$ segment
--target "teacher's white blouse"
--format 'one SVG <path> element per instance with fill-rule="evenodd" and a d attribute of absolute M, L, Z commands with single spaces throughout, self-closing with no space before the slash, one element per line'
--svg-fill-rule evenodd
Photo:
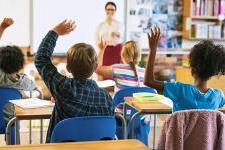
<path fill-rule="evenodd" d="M 114 19 L 111 23 L 112 24 L 110 24 L 105 21 L 99 24 L 97 30 L 95 37 L 96 43 L 97 44 L 99 43 L 101 39 L 107 43 L 107 45 L 116 45 L 120 43 L 123 35 L 123 25 L 122 27 L 121 23 Z M 113 38 L 112 33 L 113 32 L 118 32 L 120 33 L 120 37 L 119 38 L 114 36 Z"/>

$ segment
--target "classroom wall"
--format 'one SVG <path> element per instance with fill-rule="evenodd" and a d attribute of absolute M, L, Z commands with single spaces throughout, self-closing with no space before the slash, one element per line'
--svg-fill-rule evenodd
<path fill-rule="evenodd" d="M 0 20 L 1 22 L 4 17 L 10 17 L 14 18 L 15 22 L 12 28 L 8 28 L 5 32 L 4 35 L 0 41 L 0 45 L 7 45 L 9 44 L 18 45 L 22 47 L 26 47 L 30 45 L 30 37 L 31 31 L 30 33 L 31 28 L 30 19 L 31 12 L 30 7 L 30 0 L 0 0 Z"/>
<path fill-rule="evenodd" d="M 29 47 L 31 44 L 31 15 L 32 17 L 31 10 L 31 0 L 0 0 L 0 20 L 2 20 L 5 16 L 12 17 L 14 18 L 15 22 L 15 23 L 12 28 L 7 29 L 4 36 L 2 38 L 0 42 L 0 45 L 6 45 L 10 44 L 17 45 L 23 47 Z M 185 40 L 184 38 L 182 46 L 185 49 L 190 49 L 194 44 L 198 42 L 199 41 L 195 41 Z M 224 41 L 217 41 L 217 43 L 224 44 Z M 98 19 L 101 21 L 102 19 L 103 18 Z"/>

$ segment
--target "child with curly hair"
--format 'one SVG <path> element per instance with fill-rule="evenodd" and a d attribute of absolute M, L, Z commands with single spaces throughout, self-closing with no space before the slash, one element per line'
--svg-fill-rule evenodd
<path fill-rule="evenodd" d="M 208 88 L 207 83 L 210 78 L 214 76 L 221 75 L 225 75 L 225 48 L 221 45 L 217 45 L 212 41 L 208 40 L 204 40 L 195 45 L 192 49 L 189 56 L 192 75 L 194 78 L 194 85 L 177 82 L 164 82 L 156 81 L 154 77 L 154 64 L 156 53 L 157 45 L 160 39 L 160 28 L 153 28 L 148 36 L 149 42 L 150 52 L 148 60 L 148 63 L 146 67 L 145 78 L 144 84 L 157 90 L 163 91 L 164 95 L 170 98 L 173 102 L 173 111 L 185 110 L 190 109 L 216 109 L 225 105 L 225 98 L 223 92 L 217 89 Z"/>

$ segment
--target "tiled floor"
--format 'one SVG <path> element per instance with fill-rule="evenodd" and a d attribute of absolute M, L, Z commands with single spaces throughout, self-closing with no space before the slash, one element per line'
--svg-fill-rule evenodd
<path fill-rule="evenodd" d="M 33 138 L 32 143 L 35 144 L 39 144 L 40 140 L 40 130 L 38 128 L 34 128 L 33 130 L 32 128 L 32 140 Z M 27 128 L 25 129 L 22 130 L 24 131 L 21 131 L 21 144 L 29 144 L 29 133 Z M 158 126 L 157 124 L 158 135 L 160 135 L 160 132 L 162 128 L 163 124 L 165 120 L 168 115 L 158 115 Z M 153 125 L 152 123 L 151 128 L 151 132 L 149 136 L 149 146 L 152 147 L 153 127 L 152 129 Z M 4 135 L 0 135 L 0 146 L 4 146 L 5 144 Z M 44 134 L 44 142 L 45 140 L 45 139 L 47 128 L 45 128 L 44 131 L 43 136 Z M 159 137 L 155 138 L 158 139 L 158 138 Z"/>

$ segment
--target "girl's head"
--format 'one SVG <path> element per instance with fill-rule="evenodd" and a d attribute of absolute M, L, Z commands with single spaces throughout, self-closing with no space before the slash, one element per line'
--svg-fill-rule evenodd
<path fill-rule="evenodd" d="M 112 19 L 113 19 L 114 16 L 117 9 L 117 7 L 115 3 L 113 2 L 107 2 L 105 6 L 105 10 L 106 12 L 107 18 Z"/>
<path fill-rule="evenodd" d="M 121 58 L 123 63 L 126 64 L 130 64 L 130 66 L 134 69 L 135 69 L 135 66 L 138 62 L 140 54 L 140 50 L 139 47 L 138 47 L 136 42 L 132 41 L 129 41 L 125 43 L 122 48 L 121 53 Z M 136 70 L 134 70 L 136 76 L 137 76 Z"/>
<path fill-rule="evenodd" d="M 207 81 L 211 77 L 215 75 L 220 75 L 220 74 L 224 75 L 225 73 L 225 48 L 221 45 L 215 45 L 213 41 L 208 40 L 204 40 L 197 44 L 193 47 L 189 56 L 190 61 L 190 65 L 193 77 L 196 79 L 204 81 Z"/>

